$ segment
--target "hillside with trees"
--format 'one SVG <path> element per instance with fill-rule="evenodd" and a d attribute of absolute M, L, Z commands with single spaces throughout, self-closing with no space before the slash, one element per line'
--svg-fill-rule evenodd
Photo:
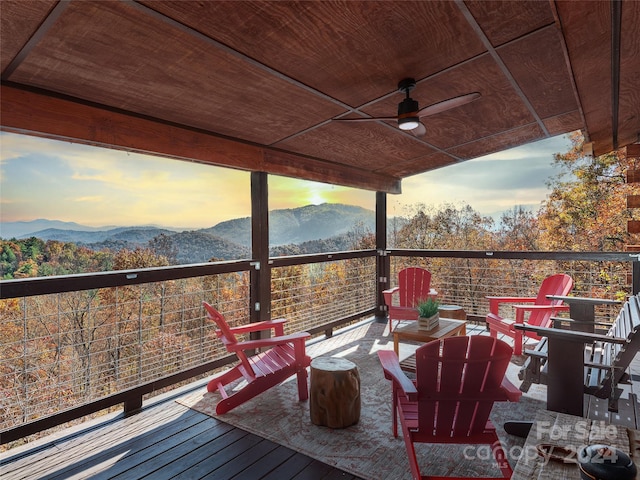
<path fill-rule="evenodd" d="M 627 196 L 639 188 L 625 183 L 625 173 L 629 166 L 623 151 L 592 158 L 582 155 L 582 136 L 574 133 L 570 152 L 555 155 L 554 163 L 561 168 L 562 174 L 548 181 L 551 192 L 537 213 L 516 206 L 504 213 L 497 224 L 491 217 L 483 216 L 468 205 L 413 206 L 404 218 L 389 220 L 388 243 L 391 248 L 469 250 L 576 251 L 620 251 L 631 241 L 625 224 L 630 215 L 625 203 Z M 208 229 L 180 232 L 152 227 L 118 228 L 105 231 L 86 231 L 49 229 L 26 239 L 0 240 L 0 274 L 4 279 L 92 272 L 112 269 L 118 253 L 147 250 L 163 264 L 171 265 L 246 258 L 250 258 L 250 219 L 242 218 L 221 223 Z M 335 204 L 324 204 L 270 212 L 271 256 L 317 253 L 362 248 L 362 241 L 366 241 L 369 248 L 376 248 L 373 240 L 375 212 L 358 207 Z"/>
<path fill-rule="evenodd" d="M 249 271 L 216 275 L 0 300 L 0 391 L 1 429 L 50 414 L 220 357 L 226 353 L 215 335 L 214 325 L 203 316 L 201 300 L 220 306 L 233 326 L 247 321 L 250 283 Z M 537 213 L 516 207 L 504 213 L 498 222 L 479 213 L 469 205 L 413 206 L 413 210 L 389 229 L 389 248 L 498 251 L 505 250 L 534 251 L 538 250 L 619 251 L 631 240 L 626 232 L 625 196 L 637 187 L 624 183 L 624 173 L 630 165 L 624 155 L 616 153 L 592 159 L 581 155 L 582 138 L 575 136 L 571 151 L 554 158 L 566 175 L 550 180 L 551 193 Z M 230 256 L 249 256 L 247 247 L 204 231 L 174 233 L 165 230 L 148 239 L 138 230 L 137 246 L 121 236 L 109 239 L 110 247 L 99 248 L 61 240 L 32 238 L 0 240 L 0 272 L 4 280 L 10 279 L 176 265 L 192 259 L 183 253 L 191 250 L 199 261 L 219 260 L 209 247 L 213 241 Z M 317 325 L 310 321 L 328 321 L 370 308 L 375 302 L 375 257 L 323 263 L 272 268 L 272 318 L 287 317 L 294 331 Z M 543 274 L 535 263 L 527 260 L 502 260 L 434 257 L 427 259 L 407 258 L 406 262 L 425 261 L 442 295 L 471 302 L 468 314 L 480 311 L 480 300 L 509 284 L 525 290 Z M 356 219 L 344 233 L 326 238 L 272 247 L 273 256 L 337 250 L 375 248 L 375 237 L 369 224 Z M 577 284 L 586 289 L 602 288 L 602 297 L 616 297 L 621 284 L 625 285 L 627 271 L 619 266 L 586 265 L 572 265 Z M 288 215 L 287 228 L 308 228 L 311 221 L 303 212 Z M 227 231 L 240 235 L 243 221 Z M 329 215 L 317 223 L 325 228 L 331 223 Z M 396 257 L 396 268 L 406 259 Z"/>

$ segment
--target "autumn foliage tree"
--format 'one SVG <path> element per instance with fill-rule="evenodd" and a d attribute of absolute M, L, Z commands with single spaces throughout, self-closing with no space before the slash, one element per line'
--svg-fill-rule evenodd
<path fill-rule="evenodd" d="M 538 219 L 540 231 L 540 245 L 544 250 L 605 251 L 622 251 L 628 240 L 626 225 L 629 214 L 626 208 L 626 196 L 638 188 L 625 182 L 625 173 L 629 166 L 629 161 L 623 151 L 617 151 L 595 157 L 584 155 L 583 150 L 584 139 L 581 134 L 575 133 L 571 135 L 572 146 L 568 153 L 554 155 L 554 163 L 561 168 L 561 174 L 548 182 L 551 193 L 539 212 Z"/>

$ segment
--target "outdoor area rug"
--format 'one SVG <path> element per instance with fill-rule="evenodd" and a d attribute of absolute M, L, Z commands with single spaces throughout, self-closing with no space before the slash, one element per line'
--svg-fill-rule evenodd
<path fill-rule="evenodd" d="M 393 349 L 393 337 L 385 335 L 384 324 L 369 323 L 308 347 L 308 352 L 312 357 L 323 356 L 343 357 L 358 365 L 361 382 L 361 416 L 358 424 L 344 429 L 332 429 L 311 424 L 308 402 L 298 402 L 295 377 L 223 415 L 215 415 L 215 407 L 220 397 L 218 392 L 208 393 L 204 388 L 180 399 L 179 403 L 304 454 L 364 479 L 411 479 L 409 466 L 401 430 L 397 439 L 393 437 L 391 421 L 391 383 L 384 378 L 376 352 L 382 349 Z M 462 445 L 417 445 L 417 451 L 423 474 L 451 476 L 500 476 L 500 472 L 487 447 L 466 447 Z M 507 420 L 534 420 L 537 410 L 545 408 L 544 395 L 536 398 L 524 395 L 519 403 L 495 403 L 491 416 L 513 468 L 520 454 L 524 439 L 506 434 L 501 426 Z M 518 386 L 517 374 L 519 366 L 511 364 L 508 376 Z M 411 353 L 401 351 L 401 356 Z"/>

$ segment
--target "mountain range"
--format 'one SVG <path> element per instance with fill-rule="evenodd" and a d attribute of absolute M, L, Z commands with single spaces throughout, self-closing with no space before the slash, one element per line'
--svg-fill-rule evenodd
<path fill-rule="evenodd" d="M 45 241 L 52 240 L 75 243 L 97 250 L 104 248 L 121 249 L 148 245 L 149 241 L 161 235 L 171 239 L 179 263 L 191 263 L 207 261 L 213 258 L 222 259 L 246 258 L 250 255 L 251 235 L 251 217 L 244 217 L 221 222 L 209 228 L 182 231 L 169 227 L 146 226 L 94 228 L 71 222 L 41 219 L 28 222 L 0 222 L 0 239 L 22 239 L 35 237 Z M 292 245 L 299 246 L 291 253 L 315 253 L 318 248 L 327 248 L 326 240 L 331 239 L 334 247 L 342 249 L 348 241 L 349 234 L 357 227 L 362 231 L 375 231 L 375 212 L 361 207 L 339 204 L 325 204 L 288 209 L 274 210 L 269 213 L 270 246 L 282 254 L 290 254 L 283 246 Z"/>

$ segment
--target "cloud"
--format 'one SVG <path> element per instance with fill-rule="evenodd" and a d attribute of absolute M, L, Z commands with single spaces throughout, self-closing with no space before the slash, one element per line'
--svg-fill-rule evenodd
<path fill-rule="evenodd" d="M 100 195 L 98 196 L 87 196 L 75 198 L 73 201 L 78 202 L 97 203 L 102 202 L 104 201 L 104 197 Z"/>
<path fill-rule="evenodd" d="M 440 205 L 448 203 L 469 205 L 482 214 L 496 217 L 502 212 L 518 205 L 536 210 L 549 193 L 546 183 L 559 171 L 552 165 L 554 154 L 568 151 L 571 143 L 566 136 L 558 136 L 439 169 L 404 179 L 402 185 L 403 193 L 397 196 L 393 195 L 389 196 L 388 204 L 397 210 L 413 204 L 425 204 Z"/>
<path fill-rule="evenodd" d="M 190 162 L 21 135 L 3 133 L 0 137 L 1 143 L 2 173 L 0 184 L 2 191 L 3 221 L 31 220 L 37 218 L 45 218 L 83 223 L 89 226 L 154 224 L 184 228 L 208 227 L 225 220 L 251 215 L 250 172 Z M 566 152 L 571 144 L 564 136 L 549 139 L 404 179 L 402 183 L 403 194 L 387 196 L 390 215 L 404 205 L 453 203 L 470 205 L 482 214 L 493 215 L 517 205 L 538 206 L 548 193 L 545 183 L 554 173 L 552 165 L 553 153 Z M 314 203 L 343 203 L 375 210 L 375 192 L 278 176 L 269 176 L 269 209 L 293 208 Z"/>

